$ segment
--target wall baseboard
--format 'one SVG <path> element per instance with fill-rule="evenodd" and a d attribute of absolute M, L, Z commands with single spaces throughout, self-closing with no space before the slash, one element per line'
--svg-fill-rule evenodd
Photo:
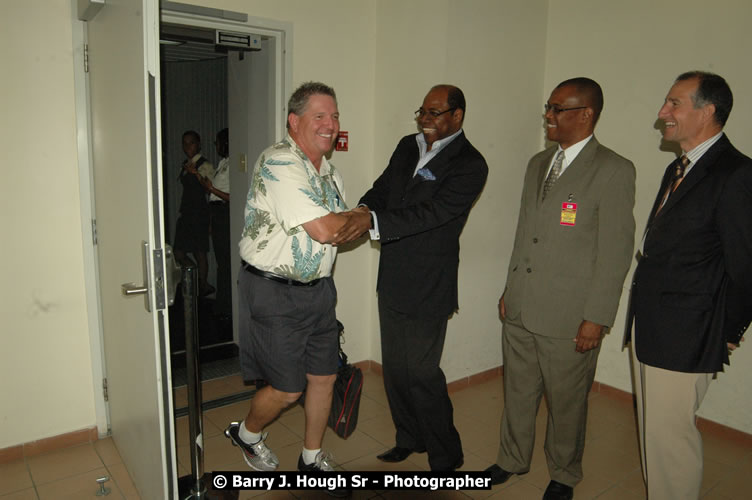
<path fill-rule="evenodd" d="M 93 442 L 98 440 L 98 431 L 96 426 L 92 426 L 87 428 L 21 444 L 2 449 L 0 449 L 0 464 L 21 460 L 60 449 L 76 445 Z"/>
<path fill-rule="evenodd" d="M 98 432 L 96 426 L 87 428 L 6 448 L 0 450 L 0 464 L 9 463 L 71 446 L 98 441 Z M 737 442 L 752 448 L 752 435 L 703 418 L 697 417 L 697 427 L 701 432 Z M 503 366 L 499 366 L 447 383 L 448 392 L 452 393 L 503 376 Z M 591 391 L 630 405 L 634 405 L 634 394 L 598 382 L 594 382 Z M 370 371 L 383 376 L 382 364 L 372 360 L 364 360 L 353 364 L 365 372 Z"/>
<path fill-rule="evenodd" d="M 737 442 L 746 446 L 752 447 L 752 435 L 701 417 L 697 417 L 696 422 L 698 428 L 702 433 Z M 499 366 L 447 383 L 448 392 L 450 393 L 503 376 L 503 365 Z M 596 381 L 590 391 L 635 407 L 634 394 Z M 382 364 L 372 360 L 353 363 L 364 371 L 372 371 L 383 376 Z"/>

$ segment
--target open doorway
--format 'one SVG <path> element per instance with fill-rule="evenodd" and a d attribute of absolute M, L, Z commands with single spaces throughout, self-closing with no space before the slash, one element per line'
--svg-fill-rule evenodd
<path fill-rule="evenodd" d="M 179 263 L 191 262 L 198 267 L 201 280 L 198 302 L 199 334 L 199 349 L 203 375 L 215 378 L 237 373 L 237 349 L 233 341 L 230 267 L 229 202 L 208 191 L 188 169 L 192 167 L 228 194 L 233 191 L 227 181 L 227 154 L 223 145 L 218 145 L 216 139 L 220 132 L 228 128 L 228 56 L 231 52 L 219 50 L 215 42 L 215 29 L 163 24 L 160 31 L 160 60 L 162 117 L 163 191 L 166 242 L 172 245 Z M 174 304 L 170 308 L 170 339 L 174 387 L 185 385 L 185 335 L 182 292 L 179 288 Z"/>
<path fill-rule="evenodd" d="M 160 27 L 160 52 L 165 242 L 174 245 L 184 191 L 183 164 L 190 160 L 184 151 L 183 136 L 186 131 L 195 131 L 200 138 L 201 155 L 215 171 L 222 161 L 229 171 L 227 186 L 229 201 L 205 194 L 211 216 L 210 229 L 215 235 L 204 235 L 208 244 L 206 281 L 210 287 L 199 299 L 199 358 L 203 381 L 239 376 L 239 364 L 237 358 L 237 295 L 235 284 L 240 263 L 236 248 L 243 228 L 245 199 L 254 160 L 265 147 L 281 138 L 284 130 L 284 107 L 277 106 L 286 92 L 284 52 L 286 29 L 278 30 L 260 26 L 257 32 L 255 27 L 184 13 L 163 12 Z M 185 390 L 185 335 L 182 298 L 179 290 L 175 302 L 169 309 L 172 376 L 176 417 L 187 412 L 185 398 L 179 395 Z M 204 407 L 216 407 L 251 396 L 254 386 L 232 382 L 230 391 L 220 396 L 204 391 Z M 214 215 L 219 207 L 229 215 L 229 226 L 223 233 L 229 259 L 229 275 L 222 279 Z M 215 144 L 218 132 L 229 128 L 229 157 L 224 161 Z M 198 8 L 203 15 L 215 10 Z"/>

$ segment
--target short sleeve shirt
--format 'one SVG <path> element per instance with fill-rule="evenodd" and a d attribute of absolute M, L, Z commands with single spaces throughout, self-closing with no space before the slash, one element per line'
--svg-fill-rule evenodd
<path fill-rule="evenodd" d="M 229 158 L 222 158 L 219 162 L 213 177 L 213 185 L 216 189 L 225 193 L 230 193 L 229 170 L 230 163 Z M 222 198 L 212 193 L 209 196 L 209 201 L 223 201 Z"/>
<path fill-rule="evenodd" d="M 330 275 L 336 256 L 336 248 L 329 244 L 322 244 L 311 238 L 303 228 L 302 224 L 327 215 L 331 212 L 340 212 L 345 210 L 343 181 L 336 169 L 323 157 L 319 172 L 289 135 L 283 141 L 266 149 L 256 162 L 246 203 L 244 228 L 239 246 L 241 258 L 253 266 L 297 281 L 306 282 Z"/>

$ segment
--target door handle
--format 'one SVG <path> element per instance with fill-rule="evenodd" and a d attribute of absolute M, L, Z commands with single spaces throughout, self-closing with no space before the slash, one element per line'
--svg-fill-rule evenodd
<path fill-rule="evenodd" d="M 125 283 L 121 285 L 123 295 L 128 296 L 148 293 L 148 287 L 140 285 L 136 285 L 135 283 Z"/>
<path fill-rule="evenodd" d="M 151 291 L 149 287 L 150 263 L 150 254 L 148 242 L 142 241 L 143 285 L 138 285 L 134 283 L 125 283 L 121 285 L 122 294 L 127 297 L 142 294 L 144 295 L 145 307 L 147 312 L 151 312 Z"/>

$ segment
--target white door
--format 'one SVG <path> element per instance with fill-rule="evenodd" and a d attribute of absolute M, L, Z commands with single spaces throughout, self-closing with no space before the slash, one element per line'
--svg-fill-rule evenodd
<path fill-rule="evenodd" d="M 175 498 L 176 494 L 176 469 L 167 323 L 162 272 L 164 241 L 162 215 L 159 85 L 158 0 L 108 0 L 100 12 L 88 23 L 89 77 L 97 236 L 103 332 L 112 437 L 142 498 L 149 499 Z M 124 297 L 120 285 L 130 282 L 148 287 L 149 294 Z"/>

